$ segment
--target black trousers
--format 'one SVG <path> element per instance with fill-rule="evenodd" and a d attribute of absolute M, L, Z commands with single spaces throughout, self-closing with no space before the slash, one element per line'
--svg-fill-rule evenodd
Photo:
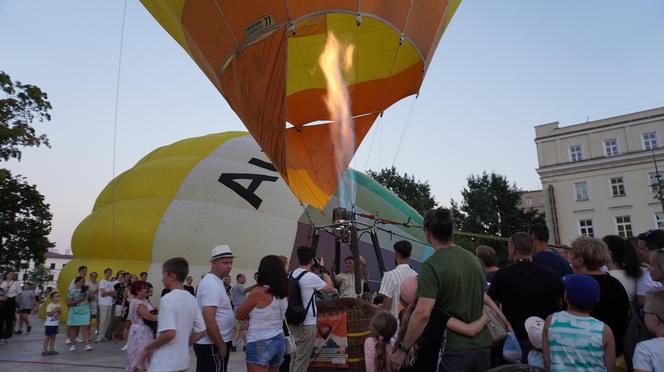
<path fill-rule="evenodd" d="M 0 311 L 0 339 L 7 339 L 12 337 L 14 330 L 14 326 L 16 318 L 16 302 L 15 298 L 7 298 L 4 302 Z"/>
<path fill-rule="evenodd" d="M 220 355 L 217 346 L 213 344 L 194 344 L 193 347 L 197 360 L 196 367 L 196 372 L 226 372 L 227 370 L 231 346 L 232 346 L 232 341 L 225 342 L 225 355 Z"/>

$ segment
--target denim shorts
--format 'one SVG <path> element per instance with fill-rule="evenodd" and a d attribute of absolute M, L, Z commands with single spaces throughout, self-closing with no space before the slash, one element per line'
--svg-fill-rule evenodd
<path fill-rule="evenodd" d="M 285 351 L 285 342 L 283 334 L 280 334 L 271 338 L 248 343 L 246 346 L 246 362 L 261 366 L 274 367 L 278 367 L 282 364 Z"/>

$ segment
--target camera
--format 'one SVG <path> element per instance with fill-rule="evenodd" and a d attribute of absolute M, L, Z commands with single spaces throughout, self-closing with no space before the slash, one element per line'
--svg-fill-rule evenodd
<path fill-rule="evenodd" d="M 327 269 L 322 265 L 323 258 L 321 257 L 315 257 L 313 261 L 312 270 L 318 273 L 318 275 L 324 274 L 328 274 L 329 273 Z"/>

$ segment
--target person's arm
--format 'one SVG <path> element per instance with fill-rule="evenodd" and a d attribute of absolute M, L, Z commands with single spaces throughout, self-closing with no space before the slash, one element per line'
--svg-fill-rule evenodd
<path fill-rule="evenodd" d="M 484 304 L 488 306 L 495 311 L 498 316 L 502 322 L 503 322 L 506 327 L 508 331 L 514 333 L 514 331 L 510 323 L 503 313 L 501 308 L 485 293 L 484 296 Z"/>
<path fill-rule="evenodd" d="M 488 318 L 484 313 L 480 318 L 470 323 L 466 323 L 458 319 L 454 318 L 450 318 L 447 323 L 447 328 L 452 331 L 459 334 L 470 337 L 473 337 L 479 333 L 484 327 L 488 321 Z"/>
<path fill-rule="evenodd" d="M 551 322 L 552 317 L 553 316 L 549 315 L 546 320 L 544 325 L 542 337 L 542 351 L 544 362 L 544 366 L 546 370 L 551 370 L 551 365 L 550 352 L 548 338 L 548 332 Z"/>
<path fill-rule="evenodd" d="M 73 306 L 77 305 L 81 302 L 80 299 L 75 299 L 72 297 L 68 296 L 67 299 L 66 304 L 69 306 Z"/>
<path fill-rule="evenodd" d="M 189 339 L 189 346 L 191 346 L 197 342 L 197 341 L 205 336 L 206 332 L 207 331 L 203 331 L 199 332 L 192 332 Z M 219 355 L 225 355 L 225 345 L 224 343 L 224 348 L 220 350 L 223 350 L 224 354 L 219 353 L 221 354 Z"/>
<path fill-rule="evenodd" d="M 159 333 L 156 339 L 147 345 L 145 347 L 143 353 L 142 359 L 146 365 L 147 364 L 155 350 L 159 348 L 168 343 L 174 339 L 176 335 L 176 331 L 173 329 L 165 330 Z"/>
<path fill-rule="evenodd" d="M 52 311 L 46 313 L 47 316 L 53 316 L 59 312 L 60 312 L 60 310 L 59 306 L 55 306 L 57 307 L 54 307 Z"/>
<path fill-rule="evenodd" d="M 340 275 L 336 275 L 333 271 L 332 274 L 332 279 L 335 285 L 340 285 L 343 283 L 344 279 L 344 277 Z"/>
<path fill-rule="evenodd" d="M 402 343 L 406 350 L 410 349 L 421 335 L 428 322 L 435 303 L 435 299 L 431 298 L 420 297 L 407 325 L 407 330 Z M 397 348 L 391 359 L 393 367 L 397 370 L 402 366 L 405 360 L 406 354 L 403 350 Z"/>
<path fill-rule="evenodd" d="M 615 343 L 613 334 L 610 328 L 606 325 L 604 325 L 603 335 L 604 357 L 604 362 L 607 372 L 616 372 L 616 364 Z"/>
<path fill-rule="evenodd" d="M 216 318 L 217 306 L 204 306 L 202 309 L 202 314 L 205 326 L 207 330 L 207 335 L 210 339 L 217 347 L 220 355 L 225 355 L 225 342 L 222 337 L 220 331 L 218 324 L 216 322 Z"/>
<path fill-rule="evenodd" d="M 391 310 L 392 306 L 392 298 L 384 294 L 380 294 L 383 296 L 383 301 L 381 305 L 379 306 L 386 310 Z"/>
<path fill-rule="evenodd" d="M 146 320 L 153 321 L 157 321 L 158 317 L 156 314 L 154 314 L 150 313 L 150 312 L 145 304 L 141 303 L 140 305 L 139 303 L 137 310 L 137 314 L 142 318 Z"/>
<path fill-rule="evenodd" d="M 261 294 L 260 291 L 266 291 L 260 287 L 255 287 L 252 291 L 248 293 L 245 299 L 235 310 L 235 316 L 237 320 L 243 320 L 247 319 L 250 312 L 257 306 L 259 298 Z"/>

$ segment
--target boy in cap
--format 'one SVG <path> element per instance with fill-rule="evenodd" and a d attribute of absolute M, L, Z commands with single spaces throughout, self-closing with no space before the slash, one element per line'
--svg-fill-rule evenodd
<path fill-rule="evenodd" d="M 614 338 L 611 329 L 602 322 L 594 318 L 590 315 L 593 308 L 599 301 L 600 293 L 599 285 L 595 279 L 585 274 L 572 274 L 562 278 L 565 289 L 565 300 L 567 304 L 567 310 L 555 313 L 547 317 L 544 327 L 542 345 L 545 368 L 551 371 L 615 371 L 616 363 Z"/>
<path fill-rule="evenodd" d="M 647 371 L 664 371 L 664 289 L 653 289 L 646 295 L 645 304 L 643 309 L 644 317 L 644 322 L 647 328 L 655 334 L 655 338 L 637 343 L 633 359 L 633 367 L 636 372 Z"/>

